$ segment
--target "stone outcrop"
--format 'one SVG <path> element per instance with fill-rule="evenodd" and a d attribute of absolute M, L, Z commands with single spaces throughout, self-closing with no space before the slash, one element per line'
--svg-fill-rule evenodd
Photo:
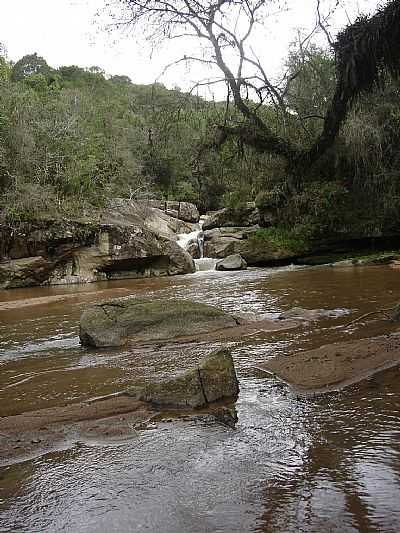
<path fill-rule="evenodd" d="M 186 202 L 165 201 L 157 200 L 143 200 L 141 204 L 152 208 L 156 208 L 164 212 L 168 215 L 174 218 L 191 223 L 199 223 L 200 215 L 196 205 L 192 203 Z"/>
<path fill-rule="evenodd" d="M 221 271 L 228 271 L 243 270 L 247 269 L 247 263 L 240 254 L 235 254 L 226 257 L 217 262 L 216 266 L 216 270 Z"/>
<path fill-rule="evenodd" d="M 176 234 L 193 231 L 193 225 L 167 216 L 163 211 L 150 207 L 143 207 L 127 200 L 116 199 L 94 220 L 40 220 L 22 225 L 15 229 L 8 227 L 0 227 L 0 288 L 9 288 L 39 285 L 49 285 L 85 283 L 111 279 L 151 277 L 190 273 L 195 271 L 193 260 L 190 255 L 176 244 Z"/>
<path fill-rule="evenodd" d="M 202 229 L 207 230 L 224 227 L 236 227 L 234 226 L 245 227 L 253 226 L 260 223 L 260 218 L 258 210 L 253 202 L 249 202 L 239 209 L 225 208 L 214 212 L 208 213 Z"/>
<path fill-rule="evenodd" d="M 277 264 L 295 259 L 298 254 L 281 246 L 277 247 L 275 243 L 265 238 L 260 239 L 256 236 L 262 221 L 259 210 L 254 203 L 249 203 L 237 210 L 227 208 L 213 213 L 208 213 L 203 225 L 204 233 L 204 256 L 213 258 L 221 259 L 238 254 L 245 260 L 248 265 L 266 265 Z"/>
<path fill-rule="evenodd" d="M 158 408 L 162 407 L 171 408 L 198 408 L 203 407 L 210 403 L 225 399 L 236 398 L 239 392 L 239 386 L 231 353 L 227 350 L 219 350 L 202 360 L 197 367 L 186 371 L 175 377 L 155 383 L 149 383 L 142 390 L 130 392 L 136 399 L 150 403 Z"/>
<path fill-rule="evenodd" d="M 222 259 L 235 254 L 241 255 L 248 265 L 258 265 L 277 264 L 295 259 L 296 255 L 293 251 L 282 247 L 277 248 L 272 242 L 270 243 L 265 239 L 258 239 L 255 235 L 260 226 L 252 226 L 248 227 L 222 227 L 204 231 L 205 238 L 204 251 L 205 256 L 218 259 Z"/>
<path fill-rule="evenodd" d="M 142 342 L 178 338 L 176 337 L 197 336 L 231 327 L 237 326 L 238 322 L 234 317 L 214 307 L 200 303 L 184 300 L 151 300 L 129 299 L 117 299 L 90 306 L 82 313 L 80 324 L 80 335 L 81 343 L 86 346 L 101 347 L 121 346 L 131 342 Z"/>
<path fill-rule="evenodd" d="M 241 250 L 243 249 L 249 234 L 254 232 L 260 227 L 256 226 L 252 226 L 250 227 L 227 227 L 215 228 L 204 232 L 204 253 L 206 257 L 221 259 L 234 254 L 241 254 Z"/>

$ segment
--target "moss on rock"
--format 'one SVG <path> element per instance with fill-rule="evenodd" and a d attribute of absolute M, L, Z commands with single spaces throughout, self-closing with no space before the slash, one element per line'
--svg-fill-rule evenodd
<path fill-rule="evenodd" d="M 90 306 L 82 313 L 80 324 L 80 337 L 82 345 L 98 347 L 123 346 L 130 340 L 138 342 L 149 341 L 196 335 L 236 326 L 237 322 L 234 317 L 219 309 L 205 304 L 185 300 L 173 299 L 167 300 L 133 299 L 125 300 L 117 299 Z"/>

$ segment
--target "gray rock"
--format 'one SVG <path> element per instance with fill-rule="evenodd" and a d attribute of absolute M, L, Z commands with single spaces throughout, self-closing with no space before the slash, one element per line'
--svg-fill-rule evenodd
<path fill-rule="evenodd" d="M 249 202 L 245 206 L 241 206 L 237 209 L 225 208 L 215 212 L 208 213 L 204 223 L 203 228 L 205 230 L 216 228 L 231 226 L 240 226 L 245 227 L 252 226 L 256 224 L 259 224 L 260 218 L 258 210 L 253 202 Z"/>
<path fill-rule="evenodd" d="M 161 300 L 117 299 L 90 306 L 83 312 L 80 322 L 80 335 L 81 343 L 86 346 L 101 347 L 122 346 L 130 342 L 141 342 L 168 339 L 187 336 L 200 336 L 206 333 L 236 326 L 238 321 L 232 316 L 217 308 L 200 303 L 183 300 Z"/>
<path fill-rule="evenodd" d="M 247 263 L 240 254 L 234 254 L 227 257 L 217 262 L 216 266 L 216 270 L 221 271 L 225 271 L 242 270 L 247 269 Z"/>
<path fill-rule="evenodd" d="M 166 210 L 166 202 L 163 200 L 149 200 L 145 201 L 149 206 L 150 207 L 158 209 L 164 211 Z"/>
<path fill-rule="evenodd" d="M 155 208 L 174 218 L 185 222 L 194 223 L 198 223 L 200 216 L 196 205 L 192 203 L 188 202 L 153 200 L 141 200 L 139 201 L 133 202 L 143 208 Z M 124 202 L 129 202 L 129 200 L 119 199 L 119 203 Z M 114 203 L 115 205 L 115 198 Z"/>
<path fill-rule="evenodd" d="M 121 199 L 114 199 L 97 219 L 81 221 L 77 220 L 40 220 L 26 224 L 21 224 L 17 230 L 4 226 L 0 226 L 0 288 L 8 288 L 38 285 L 52 285 L 86 283 L 110 279 L 139 278 L 190 273 L 195 271 L 194 262 L 190 255 L 176 244 L 176 234 L 193 231 L 193 225 L 170 217 L 158 209 Z"/>
<path fill-rule="evenodd" d="M 222 259 L 230 255 L 239 253 L 240 254 L 247 241 L 248 235 L 257 230 L 260 226 L 252 226 L 250 227 L 224 227 L 211 229 L 204 232 L 205 242 L 204 250 L 205 256 Z"/>
<path fill-rule="evenodd" d="M 202 361 L 199 365 L 199 374 L 202 384 L 206 401 L 208 403 L 214 402 L 226 398 L 236 397 L 239 391 L 239 387 L 237 378 L 231 353 L 229 350 L 219 350 Z"/>
<path fill-rule="evenodd" d="M 167 211 L 170 210 L 174 211 L 179 212 L 179 202 L 175 201 L 167 201 L 166 204 L 166 209 Z"/>
<path fill-rule="evenodd" d="M 177 210 L 171 209 L 166 209 L 166 214 L 171 217 L 177 219 L 179 219 L 179 212 Z"/>
<path fill-rule="evenodd" d="M 151 403 L 157 407 L 176 408 L 198 408 L 223 399 L 236 398 L 239 392 L 239 386 L 231 353 L 227 350 L 219 350 L 202 360 L 196 368 L 187 371 L 177 376 L 160 382 L 147 384 L 143 389 L 128 391 L 139 400 Z"/>
<path fill-rule="evenodd" d="M 187 251 L 189 254 L 193 259 L 199 259 L 200 257 L 200 251 L 199 246 L 197 242 L 193 242 L 191 243 L 190 243 L 187 249 Z"/>
<path fill-rule="evenodd" d="M 192 203 L 186 202 L 180 202 L 179 205 L 179 219 L 180 219 L 187 222 L 194 223 L 198 223 L 200 218 L 200 215 L 196 205 Z"/>

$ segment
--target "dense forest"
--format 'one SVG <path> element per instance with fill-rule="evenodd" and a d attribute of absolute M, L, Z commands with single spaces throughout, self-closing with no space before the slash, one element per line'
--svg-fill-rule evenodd
<path fill-rule="evenodd" d="M 98 67 L 86 69 L 75 66 L 52 67 L 36 54 L 26 56 L 13 64 L 4 53 L 0 58 L 0 198 L 1 220 L 11 225 L 40 217 L 76 217 L 91 213 L 112 197 L 177 199 L 195 202 L 203 212 L 228 206 L 239 210 L 245 201 L 255 201 L 260 209 L 275 210 L 276 218 L 265 223 L 292 228 L 299 238 L 313 238 L 332 232 L 361 229 L 370 235 L 397 232 L 400 209 L 400 159 L 398 149 L 400 138 L 399 83 L 389 79 L 359 99 L 352 109 L 334 145 L 308 172 L 307 181 L 293 193 L 288 190 L 287 165 L 278 155 L 261 153 L 234 138 L 217 147 L 212 141 L 216 126 L 227 120 L 231 123 L 241 120 L 232 103 L 207 101 L 194 94 L 183 93 L 179 89 L 169 90 L 159 83 L 149 86 L 135 84 L 126 76 L 108 76 Z M 321 129 L 323 117 L 335 87 L 335 62 L 330 52 L 312 46 L 300 52 L 293 48 L 285 67 L 296 74 L 285 97 L 290 113 L 283 116 L 266 104 L 257 112 L 266 117 L 277 135 L 283 136 L 294 146 L 307 150 Z"/>

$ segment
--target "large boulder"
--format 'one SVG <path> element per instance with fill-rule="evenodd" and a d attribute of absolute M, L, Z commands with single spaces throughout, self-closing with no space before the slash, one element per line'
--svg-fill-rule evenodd
<path fill-rule="evenodd" d="M 174 219 L 190 223 L 199 223 L 200 215 L 196 205 L 189 202 L 170 201 L 154 200 L 141 200 L 140 202 L 136 202 L 136 205 L 139 205 L 143 208 L 154 208 L 163 212 Z"/>
<path fill-rule="evenodd" d="M 239 226 L 246 227 L 259 224 L 260 218 L 258 210 L 253 202 L 249 202 L 246 204 L 241 206 L 236 209 L 230 208 L 225 208 L 214 212 L 208 213 L 203 225 L 203 229 L 206 230 L 215 228 Z"/>
<path fill-rule="evenodd" d="M 174 240 L 177 234 L 193 232 L 195 226 L 176 217 L 167 214 L 167 203 L 156 201 L 144 201 L 138 202 L 120 198 L 114 198 L 109 201 L 107 206 L 101 214 L 101 222 L 113 225 L 122 226 L 136 226 L 143 227 L 153 232 L 157 235 Z M 172 204 L 176 207 L 176 203 Z"/>
<path fill-rule="evenodd" d="M 198 223 L 200 219 L 200 215 L 196 205 L 192 203 L 186 202 L 180 202 L 179 205 L 179 219 L 191 223 Z"/>
<path fill-rule="evenodd" d="M 191 273 L 195 271 L 194 262 L 190 255 L 176 244 L 176 234 L 193 231 L 193 225 L 170 217 L 158 209 L 139 205 L 124 199 L 114 199 L 97 217 L 90 220 L 41 220 L 21 225 L 16 229 L 0 225 L 0 288 L 10 288 L 37 285 L 52 285 L 86 283 L 111 279 L 137 278 Z"/>
<path fill-rule="evenodd" d="M 259 229 L 259 226 L 253 226 L 249 227 L 224 227 L 211 229 L 204 232 L 204 237 L 205 241 L 204 246 L 204 256 L 221 259 L 231 255 L 240 253 L 249 235 Z"/>
<path fill-rule="evenodd" d="M 234 254 L 229 256 L 217 262 L 216 266 L 216 270 L 221 271 L 226 271 L 243 270 L 247 269 L 247 263 L 240 254 Z"/>
<path fill-rule="evenodd" d="M 248 265 L 268 265 L 293 260 L 298 256 L 298 252 L 288 248 L 283 241 L 279 243 L 260 234 L 260 229 L 258 225 L 247 227 L 223 227 L 211 229 L 204 232 L 205 237 L 204 256 L 220 259 L 233 255 L 238 254 L 242 256 Z"/>
<path fill-rule="evenodd" d="M 131 395 L 142 401 L 148 402 L 158 407 L 175 408 L 198 408 L 223 399 L 236 398 L 239 392 L 239 386 L 232 357 L 230 351 L 223 349 L 212 354 L 201 361 L 198 366 L 172 378 L 158 382 L 147 384 L 143 389 L 130 391 Z"/>
<path fill-rule="evenodd" d="M 101 347 L 123 346 L 129 342 L 140 342 L 169 339 L 190 336 L 200 336 L 207 333 L 236 326 L 238 322 L 235 318 L 221 310 L 205 304 L 184 300 L 175 299 L 171 300 L 116 299 L 90 306 L 82 314 L 80 324 L 80 335 L 81 343 L 86 346 Z"/>

